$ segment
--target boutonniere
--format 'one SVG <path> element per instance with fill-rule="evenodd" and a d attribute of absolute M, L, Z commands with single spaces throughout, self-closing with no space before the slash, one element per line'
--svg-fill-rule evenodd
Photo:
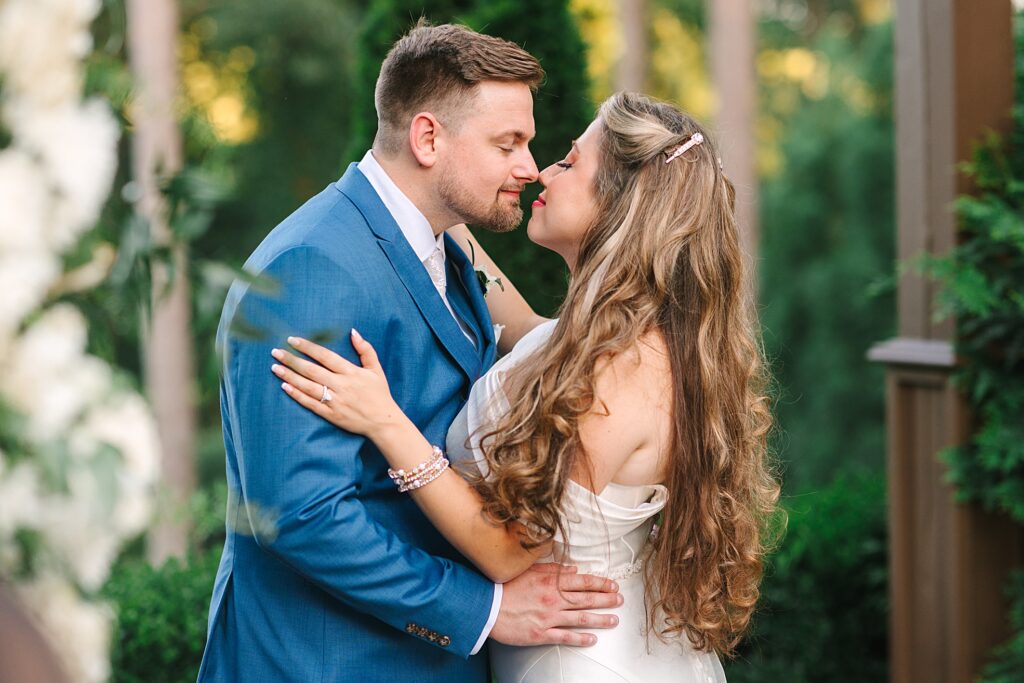
<path fill-rule="evenodd" d="M 486 297 L 490 289 L 496 284 L 503 292 L 504 288 L 501 278 L 492 276 L 483 265 L 479 266 L 475 265 L 475 250 L 471 241 L 469 244 L 471 251 L 471 264 L 475 272 L 479 286 L 480 286 L 483 296 Z"/>

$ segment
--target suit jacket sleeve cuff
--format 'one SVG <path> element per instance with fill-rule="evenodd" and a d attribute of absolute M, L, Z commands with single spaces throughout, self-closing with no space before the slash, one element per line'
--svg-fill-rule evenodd
<path fill-rule="evenodd" d="M 494 626 L 499 612 L 503 593 L 503 586 L 499 583 L 494 583 L 495 587 L 490 614 L 478 640 L 470 653 L 470 656 L 477 654 L 480 651 Z"/>

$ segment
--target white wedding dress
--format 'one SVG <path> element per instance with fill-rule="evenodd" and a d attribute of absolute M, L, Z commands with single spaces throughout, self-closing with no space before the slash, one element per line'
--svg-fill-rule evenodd
<path fill-rule="evenodd" d="M 548 646 L 514 647 L 490 642 L 492 669 L 499 683 L 725 683 L 726 677 L 717 655 L 694 650 L 685 637 L 664 643 L 655 636 L 645 637 L 646 613 L 641 565 L 645 547 L 656 515 L 666 504 L 668 490 L 662 485 L 629 486 L 612 483 L 598 495 L 571 481 L 566 493 L 567 540 L 556 536 L 555 553 L 578 567 L 580 572 L 609 577 L 618 582 L 625 604 L 608 612 L 619 616 L 619 626 L 608 630 L 596 629 L 597 644 L 591 647 Z M 557 321 L 550 321 L 535 328 L 473 386 L 468 402 L 456 418 L 447 436 L 447 450 L 454 464 L 475 461 L 481 467 L 480 436 L 509 407 L 500 386 L 505 373 L 549 338 Z"/>

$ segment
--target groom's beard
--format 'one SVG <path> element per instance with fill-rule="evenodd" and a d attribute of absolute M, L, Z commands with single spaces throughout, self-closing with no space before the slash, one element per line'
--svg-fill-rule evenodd
<path fill-rule="evenodd" d="M 489 203 L 477 200 L 468 193 L 462 190 L 463 185 L 456 174 L 447 173 L 439 186 L 439 195 L 446 206 L 456 215 L 461 217 L 465 223 L 499 233 L 511 232 L 520 224 L 523 218 L 523 211 L 517 199 L 495 193 L 494 201 Z M 513 191 L 522 191 L 520 186 L 501 188 Z"/>

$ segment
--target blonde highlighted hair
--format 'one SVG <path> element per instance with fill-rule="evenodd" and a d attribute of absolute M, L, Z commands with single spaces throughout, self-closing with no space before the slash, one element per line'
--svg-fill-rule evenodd
<path fill-rule="evenodd" d="M 476 482 L 484 499 L 484 514 L 495 523 L 524 522 L 528 533 L 525 545 L 539 545 L 565 532 L 560 512 L 570 471 L 587 461 L 577 425 L 594 407 L 595 367 L 599 360 L 635 349 L 639 338 L 653 330 L 666 341 L 672 376 L 672 438 L 664 456 L 668 502 L 644 567 L 649 630 L 664 639 L 685 634 L 695 648 L 733 655 L 756 605 L 780 490 L 765 444 L 771 421 L 765 366 L 735 218 L 733 187 L 721 170 L 713 140 L 697 122 L 674 107 L 637 94 L 618 93 L 600 106 L 600 158 L 596 177 L 597 217 L 583 238 L 569 290 L 550 341 L 508 375 L 505 389 L 511 408 L 483 439 L 489 479 Z M 668 164 L 666 156 L 699 132 L 705 140 Z"/>

